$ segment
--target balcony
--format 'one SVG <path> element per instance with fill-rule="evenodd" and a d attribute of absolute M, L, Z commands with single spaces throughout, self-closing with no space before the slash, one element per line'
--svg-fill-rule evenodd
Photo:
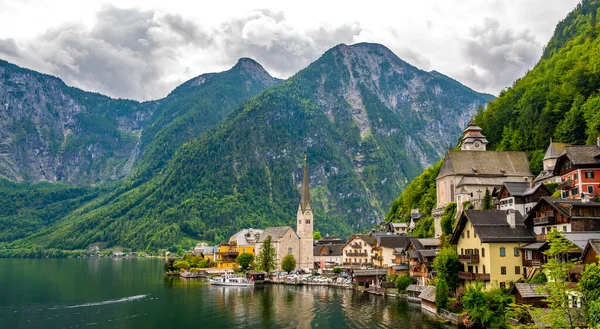
<path fill-rule="evenodd" d="M 474 273 L 475 279 L 475 280 L 480 281 L 490 281 L 490 275 L 489 273 L 483 274 L 485 273 L 476 273 L 475 275 Z"/>
<path fill-rule="evenodd" d="M 351 248 L 356 249 L 362 249 L 363 247 L 362 245 L 358 244 L 353 244 L 352 243 Z"/>
<path fill-rule="evenodd" d="M 348 252 L 346 255 L 346 256 L 351 257 L 367 257 L 367 253 L 365 252 Z"/>
<path fill-rule="evenodd" d="M 523 266 L 530 267 L 540 267 L 541 265 L 541 260 L 537 259 L 533 259 L 531 260 L 524 260 L 523 262 Z"/>
<path fill-rule="evenodd" d="M 471 263 L 479 263 L 479 255 L 471 255 L 465 254 L 467 255 L 458 255 L 458 259 L 460 262 Z"/>
<path fill-rule="evenodd" d="M 559 188 L 562 190 L 566 190 L 571 189 L 575 187 L 575 182 L 572 180 L 567 180 L 563 182 L 562 181 L 559 185 Z"/>
<path fill-rule="evenodd" d="M 458 274 L 459 279 L 466 280 L 474 280 L 474 273 L 460 271 Z"/>
<path fill-rule="evenodd" d="M 553 213 L 552 216 L 546 216 L 538 217 L 534 218 L 534 225 L 551 225 L 555 223 L 555 218 Z"/>
<path fill-rule="evenodd" d="M 425 273 L 423 272 L 412 272 L 411 275 L 414 278 L 424 277 L 425 275 Z"/>

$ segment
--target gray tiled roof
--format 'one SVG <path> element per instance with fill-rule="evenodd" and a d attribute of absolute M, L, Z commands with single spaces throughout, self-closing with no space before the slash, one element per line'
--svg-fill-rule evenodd
<path fill-rule="evenodd" d="M 452 243 L 457 243 L 466 224 L 467 220 L 470 221 L 481 242 L 485 243 L 496 242 L 536 242 L 536 235 L 528 229 L 524 224 L 523 218 L 519 212 L 515 212 L 516 225 L 513 229 L 507 222 L 507 213 L 503 210 L 465 210 L 458 222 L 451 238 Z"/>
<path fill-rule="evenodd" d="M 272 241 L 277 241 L 283 237 L 289 229 L 293 231 L 291 227 L 289 226 L 281 226 L 279 227 L 270 227 L 265 229 L 261 235 L 258 241 L 259 242 L 264 242 L 265 239 L 270 235 L 272 239 Z"/>
<path fill-rule="evenodd" d="M 377 237 L 377 242 L 380 246 L 388 248 L 406 248 L 410 242 L 410 236 L 402 236 L 393 235 L 389 236 L 383 236 Z"/>
<path fill-rule="evenodd" d="M 517 176 L 509 177 L 500 176 L 493 177 L 487 176 L 464 176 L 456 185 L 457 188 L 468 186 L 478 185 L 481 186 L 489 186 L 500 187 L 507 181 L 521 181 L 524 179 L 520 176 L 516 177 Z"/>
<path fill-rule="evenodd" d="M 263 230 L 259 229 L 243 229 L 235 234 L 230 238 L 230 242 L 234 237 L 236 239 L 237 243 L 237 245 L 250 245 L 254 243 L 254 242 L 250 243 L 247 239 L 247 235 L 258 235 L 259 238 L 262 233 L 263 233 Z"/>
<path fill-rule="evenodd" d="M 600 165 L 600 148 L 596 145 L 579 145 L 575 146 L 566 146 L 559 156 L 564 156 L 568 157 L 573 163 L 575 165 L 586 165 L 595 164 Z"/>
<path fill-rule="evenodd" d="M 508 176 L 533 177 L 529 169 L 529 162 L 525 152 L 503 152 L 481 151 L 453 150 L 449 150 L 445 156 L 443 165 L 437 178 L 440 178 L 449 175 L 501 175 Z"/>
<path fill-rule="evenodd" d="M 547 150 L 543 159 L 544 160 L 548 159 L 557 158 L 564 149 L 566 146 L 570 146 L 570 144 L 563 143 L 551 142 Z"/>
<path fill-rule="evenodd" d="M 505 182 L 503 185 L 508 192 L 511 196 L 517 196 L 517 197 L 530 195 L 534 193 L 535 191 L 543 186 L 543 184 L 539 183 L 531 187 L 530 182 L 521 181 L 515 182 Z"/>
<path fill-rule="evenodd" d="M 434 286 L 425 286 L 419 296 L 422 300 L 425 300 L 431 302 L 435 302 L 436 294 L 436 287 Z"/>
<path fill-rule="evenodd" d="M 324 245 L 318 245 L 314 246 L 313 251 L 313 256 L 341 256 L 344 244 L 326 244 Z M 321 250 L 324 248 L 327 250 L 328 254 L 324 255 L 321 254 Z"/>
<path fill-rule="evenodd" d="M 542 292 L 543 293 L 538 292 L 538 287 L 540 287 L 544 285 L 542 284 L 520 283 L 515 283 L 515 287 L 523 298 L 540 298 L 549 296 L 549 294 Z"/>
<path fill-rule="evenodd" d="M 600 239 L 600 232 L 593 231 L 595 232 L 563 232 L 564 237 L 582 251 L 584 250 L 589 240 Z"/>
<path fill-rule="evenodd" d="M 438 238 L 419 238 L 418 240 L 424 248 L 433 247 L 438 247 L 441 243 L 440 239 Z"/>

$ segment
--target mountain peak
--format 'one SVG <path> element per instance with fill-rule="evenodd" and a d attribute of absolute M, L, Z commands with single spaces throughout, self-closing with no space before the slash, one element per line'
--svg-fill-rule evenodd
<path fill-rule="evenodd" d="M 265 70 L 263 66 L 252 58 L 243 57 L 238 60 L 238 61 L 232 69 L 233 70 L 238 69 L 249 72 L 263 74 L 268 76 L 271 77 L 269 73 Z"/>

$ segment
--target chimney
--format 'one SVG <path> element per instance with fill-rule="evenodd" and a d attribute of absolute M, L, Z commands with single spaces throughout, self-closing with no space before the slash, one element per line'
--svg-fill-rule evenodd
<path fill-rule="evenodd" d="M 506 211 L 507 223 L 509 224 L 511 228 L 515 228 L 516 226 L 516 217 L 515 210 L 508 210 Z"/>
<path fill-rule="evenodd" d="M 529 184 L 532 189 L 534 186 L 534 182 L 532 181 L 530 181 L 530 184 Z"/>

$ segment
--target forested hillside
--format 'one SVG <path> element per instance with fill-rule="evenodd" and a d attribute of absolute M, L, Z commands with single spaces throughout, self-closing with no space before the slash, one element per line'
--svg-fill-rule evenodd
<path fill-rule="evenodd" d="M 530 158 L 530 169 L 537 174 L 542 168 L 542 160 L 551 138 L 556 141 L 574 144 L 593 144 L 600 133 L 600 32 L 596 17 L 600 4 L 599 0 L 588 0 L 583 2 L 561 22 L 557 26 L 554 34 L 549 42 L 539 63 L 522 78 L 516 81 L 512 87 L 502 92 L 499 97 L 489 103 L 485 110 L 480 110 L 475 117 L 476 124 L 483 128 L 482 132 L 490 142 L 487 149 L 494 150 L 526 151 Z M 416 208 L 429 215 L 436 204 L 429 201 L 429 197 L 435 198 L 435 177 L 439 171 L 439 165 L 425 171 L 411 183 L 403 193 L 393 202 L 387 218 L 396 221 L 407 221 L 409 209 Z"/>
<path fill-rule="evenodd" d="M 242 227 L 264 227 L 294 223 L 304 156 L 308 157 L 310 171 L 311 203 L 315 212 L 315 227 L 322 232 L 345 236 L 369 227 L 385 217 L 385 208 L 410 179 L 440 158 L 450 141 L 455 139 L 478 106 L 486 103 L 492 96 L 477 93 L 438 72 L 424 72 L 404 62 L 383 46 L 374 44 L 360 44 L 351 46 L 341 45 L 328 51 L 318 60 L 292 78 L 270 88 L 238 108 L 216 128 L 184 145 L 155 177 L 141 185 L 134 178 L 123 181 L 116 190 L 98 198 L 31 236 L 14 242 L 11 247 L 33 247 L 71 249 L 82 249 L 92 244 L 103 243 L 107 246 L 156 251 L 161 248 L 190 245 L 199 239 L 220 242 Z"/>

